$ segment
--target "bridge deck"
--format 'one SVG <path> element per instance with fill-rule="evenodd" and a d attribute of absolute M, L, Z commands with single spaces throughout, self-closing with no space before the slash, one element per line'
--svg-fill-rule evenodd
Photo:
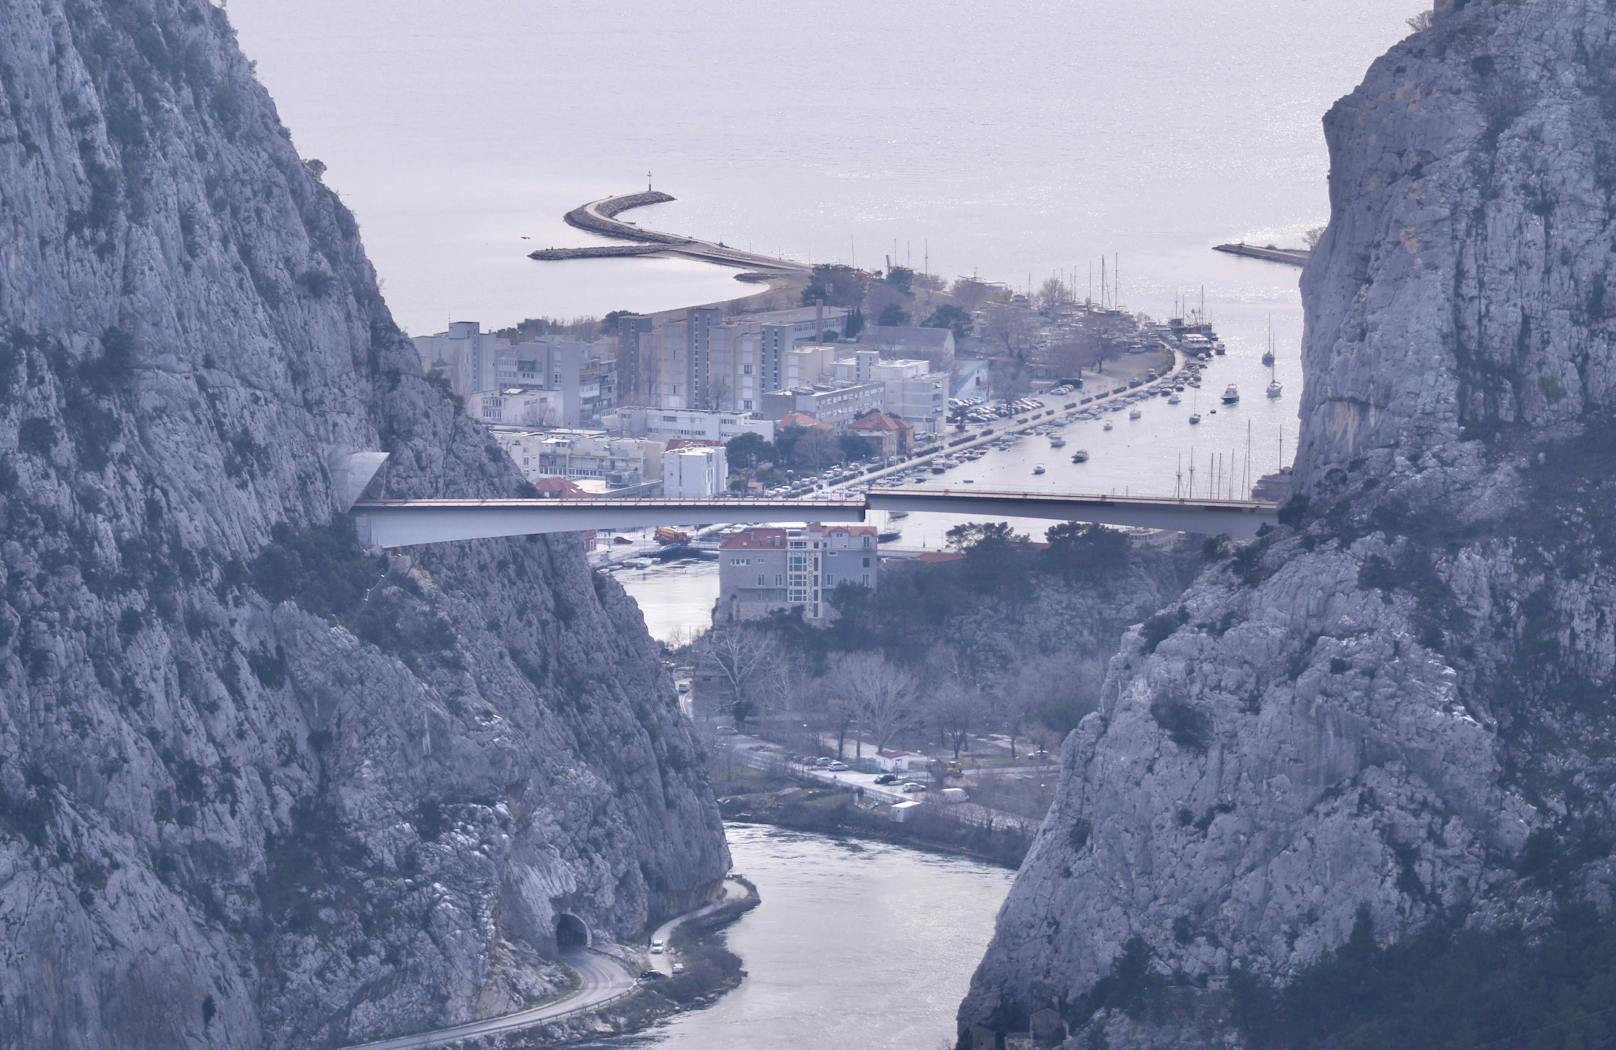
<path fill-rule="evenodd" d="M 353 506 L 362 542 L 384 548 L 473 539 L 671 525 L 751 524 L 788 521 L 862 522 L 870 510 L 1073 521 L 1248 538 L 1278 518 L 1275 504 L 1256 501 L 1166 499 L 1123 496 L 1090 496 L 1018 492 L 888 489 L 849 499 L 730 499 L 708 500 L 644 499 L 440 499 L 367 501 Z"/>

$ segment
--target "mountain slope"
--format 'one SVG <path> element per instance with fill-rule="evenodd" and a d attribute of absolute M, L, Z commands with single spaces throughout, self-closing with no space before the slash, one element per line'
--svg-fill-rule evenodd
<path fill-rule="evenodd" d="M 1610 528 L 1613 377 L 1612 218 L 1616 216 L 1616 14 L 1600 0 L 1473 1 L 1440 6 L 1434 27 L 1398 45 L 1328 117 L 1333 220 L 1302 281 L 1308 324 L 1298 493 L 1281 528 L 1210 569 L 1183 599 L 1189 622 L 1154 647 L 1136 631 L 1113 662 L 1102 707 L 1068 739 L 1061 793 L 1015 886 L 959 1016 L 964 1045 L 991 1045 L 991 1034 L 1037 1026 L 1047 1043 L 1155 1047 L 1257 1045 L 1256 1028 L 1227 989 L 1285 985 L 1317 963 L 1431 930 L 1541 924 L 1571 901 L 1608 907 L 1616 877 L 1616 717 L 1610 702 L 1616 670 L 1616 530 Z"/>
<path fill-rule="evenodd" d="M 219 10 L 200 0 L 0 0 L 0 529 L 0 1048 L 325 1046 L 494 1012 L 550 988 L 558 915 L 567 911 L 606 936 L 627 935 L 706 891 L 728 866 L 720 825 L 670 688 L 634 608 L 617 587 L 590 574 L 573 539 L 472 542 L 385 562 L 356 548 L 339 508 L 333 471 L 348 453 L 376 448 L 393 454 L 375 488 L 394 495 L 499 495 L 521 483 L 510 462 L 429 383 L 381 300 L 352 218 L 295 152 Z"/>

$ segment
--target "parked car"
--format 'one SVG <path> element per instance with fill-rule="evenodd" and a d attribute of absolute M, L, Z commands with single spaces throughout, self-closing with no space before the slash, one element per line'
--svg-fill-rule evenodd
<path fill-rule="evenodd" d="M 910 781 L 901 785 L 900 790 L 904 793 L 909 794 L 927 792 L 927 786 L 918 782 Z"/>
<path fill-rule="evenodd" d="M 838 761 L 834 761 L 825 767 L 828 771 L 835 772 L 839 772 L 848 771 L 850 767 L 846 763 Z"/>
<path fill-rule="evenodd" d="M 717 728 L 716 731 L 717 735 L 724 736 L 736 735 L 737 731 L 733 726 L 723 725 Z"/>
<path fill-rule="evenodd" d="M 639 980 L 644 981 L 652 981 L 664 979 L 666 975 L 654 970 L 643 971 L 639 976 Z"/>
<path fill-rule="evenodd" d="M 823 756 L 816 759 L 814 763 L 818 768 L 828 768 L 835 760 Z"/>
<path fill-rule="evenodd" d="M 874 783 L 877 785 L 888 785 L 896 783 L 898 778 L 895 774 L 889 773 L 885 773 L 875 778 Z"/>
<path fill-rule="evenodd" d="M 662 954 L 665 949 L 665 945 L 663 941 L 659 939 L 653 939 L 650 945 L 650 952 L 653 954 Z"/>

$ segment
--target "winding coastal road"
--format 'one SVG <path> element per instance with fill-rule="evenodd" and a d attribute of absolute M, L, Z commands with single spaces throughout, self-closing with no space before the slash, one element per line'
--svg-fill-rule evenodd
<path fill-rule="evenodd" d="M 732 879 L 726 878 L 723 883 L 723 893 L 719 900 L 703 907 L 676 917 L 656 928 L 651 939 L 667 945 L 674 930 L 686 922 L 712 913 L 729 904 L 745 899 L 748 892 L 744 886 Z M 654 970 L 672 976 L 674 959 L 670 950 L 660 954 L 649 955 L 650 965 Z"/>
<path fill-rule="evenodd" d="M 614 958 L 599 952 L 584 950 L 565 954 L 562 961 L 577 973 L 580 983 L 571 993 L 555 1001 L 512 1013 L 418 1034 L 359 1044 L 346 1050 L 418 1050 L 476 1036 L 481 1036 L 521 1029 L 610 1003 L 634 990 L 635 978 Z"/>

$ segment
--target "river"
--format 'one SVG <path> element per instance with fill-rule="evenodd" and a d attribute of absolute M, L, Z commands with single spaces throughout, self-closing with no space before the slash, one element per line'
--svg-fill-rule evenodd
<path fill-rule="evenodd" d="M 953 1016 L 992 933 L 994 918 L 1012 880 L 1012 872 L 967 860 L 940 856 L 884 844 L 844 840 L 762 826 L 730 825 L 727 832 L 736 870 L 756 882 L 763 902 L 729 929 L 728 944 L 742 959 L 748 974 L 741 986 L 707 1009 L 679 1016 L 650 1032 L 589 1045 L 594 1050 L 735 1050 L 795 1046 L 858 1047 L 873 1050 L 934 1050 L 953 1045 Z"/>

